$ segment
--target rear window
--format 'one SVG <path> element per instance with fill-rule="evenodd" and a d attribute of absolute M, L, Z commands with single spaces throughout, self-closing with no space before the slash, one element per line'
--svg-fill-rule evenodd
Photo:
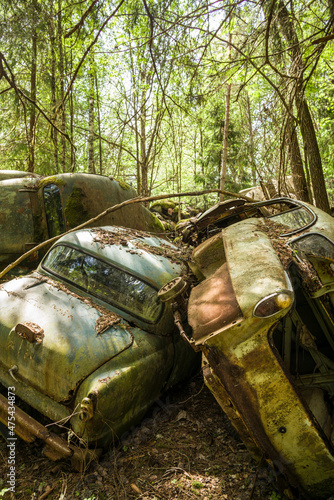
<path fill-rule="evenodd" d="M 41 266 L 58 277 L 86 292 L 128 313 L 149 323 L 156 323 L 161 316 L 163 305 L 159 299 L 156 291 L 152 286 L 133 275 L 93 256 L 80 251 L 71 247 L 63 245 L 57 245 L 48 253 Z"/>
<path fill-rule="evenodd" d="M 62 208 L 62 203 L 60 194 L 58 186 L 54 184 L 50 184 L 45 187 L 44 188 L 43 192 L 45 209 L 48 231 L 50 238 L 56 236 L 65 232 L 65 226 Z"/>
<path fill-rule="evenodd" d="M 272 219 L 276 222 L 284 225 L 288 227 L 290 231 L 294 231 L 305 228 L 305 227 L 312 223 L 314 218 L 311 212 L 307 211 L 304 207 L 299 207 L 291 209 L 284 210 L 285 206 L 281 207 L 282 213 L 277 213 L 270 217 Z"/>

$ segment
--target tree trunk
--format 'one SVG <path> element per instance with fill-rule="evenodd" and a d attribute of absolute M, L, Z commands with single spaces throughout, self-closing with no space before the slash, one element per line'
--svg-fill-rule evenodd
<path fill-rule="evenodd" d="M 88 130 L 89 128 L 88 137 L 88 172 L 95 175 L 94 152 L 94 114 L 95 116 L 94 109 L 94 76 L 93 72 L 94 70 L 92 62 L 90 66 L 89 79 L 89 119 Z"/>
<path fill-rule="evenodd" d="M 292 178 L 296 196 L 298 199 L 306 202 L 310 202 L 307 186 L 306 178 L 304 170 L 303 165 L 296 129 L 292 121 L 291 117 L 288 117 L 287 132 L 288 149 L 290 160 L 292 174 Z"/>
<path fill-rule="evenodd" d="M 99 92 L 97 75 L 95 75 L 95 81 L 96 97 L 97 117 L 98 126 L 99 142 L 99 171 L 100 175 L 103 175 L 103 166 L 102 149 L 101 128 L 100 104 L 99 99 Z"/>
<path fill-rule="evenodd" d="M 61 107 L 61 130 L 63 133 L 61 136 L 61 145 L 62 149 L 61 154 L 61 163 L 62 171 L 66 173 L 66 138 L 65 140 L 66 125 L 65 104 L 64 99 L 65 95 L 64 86 L 64 63 L 63 40 L 62 15 L 62 1 L 58 0 L 58 39 L 59 61 L 60 89 Z"/>
<path fill-rule="evenodd" d="M 250 106 L 250 101 L 248 92 L 247 91 L 246 100 L 246 110 L 248 126 L 249 130 L 250 140 L 250 152 L 252 179 L 255 187 L 256 183 L 256 166 L 254 142 L 254 133 L 252 123 L 251 111 Z"/>
<path fill-rule="evenodd" d="M 223 192 L 225 188 L 226 173 L 227 165 L 228 136 L 229 121 L 230 111 L 230 104 L 231 88 L 231 84 L 229 83 L 227 84 L 226 97 L 225 117 L 224 122 L 223 141 L 222 156 L 221 167 L 220 184 L 220 188 Z M 228 46 L 229 56 L 229 60 L 231 57 L 231 42 L 232 40 L 231 33 L 229 33 L 229 42 Z M 222 192 L 220 195 L 220 201 L 224 201 L 224 195 Z"/>
<path fill-rule="evenodd" d="M 141 96 L 141 105 L 139 121 L 140 121 L 140 153 L 141 187 L 141 196 L 149 196 L 148 187 L 148 169 L 146 151 L 146 92 L 145 88 L 146 74 L 145 70 L 141 70 L 141 82 L 143 90 Z"/>
<path fill-rule="evenodd" d="M 73 86 L 71 87 L 69 99 L 70 97 L 70 126 L 71 148 L 71 172 L 73 173 L 75 170 L 75 163 L 76 161 L 74 143 L 74 111 Z M 71 73 L 72 75 L 73 67 L 73 53 L 71 48 Z"/>
<path fill-rule="evenodd" d="M 309 108 L 305 98 L 298 99 L 299 113 L 301 131 L 305 148 L 305 152 L 307 156 L 309 165 L 313 191 L 316 206 L 328 213 L 330 213 L 330 207 L 327 194 L 321 158 L 315 131 Z"/>
<path fill-rule="evenodd" d="M 294 91 L 294 99 L 297 110 L 299 123 L 311 176 L 314 196 L 316 206 L 330 214 L 330 208 L 327 195 L 320 153 L 313 123 L 309 108 L 304 95 L 303 82 L 304 65 L 297 34 L 288 11 L 285 4 L 280 0 L 278 6 L 278 19 L 283 35 L 291 47 L 290 51 L 292 64 L 297 81 Z"/>
<path fill-rule="evenodd" d="M 29 150 L 28 161 L 28 172 L 34 172 L 35 166 L 35 145 L 36 123 L 36 109 L 34 105 L 30 105 L 30 110 L 29 129 L 28 136 Z M 33 101 L 36 102 L 36 88 L 37 66 L 37 33 L 35 27 L 32 37 L 32 53 L 30 91 L 30 96 Z"/>
<path fill-rule="evenodd" d="M 56 119 L 56 66 L 55 45 L 56 39 L 54 23 L 54 4 L 53 0 L 51 0 L 50 5 L 49 28 L 50 38 L 51 60 L 51 97 L 52 115 L 52 119 L 55 123 Z M 51 138 L 53 145 L 54 166 L 53 170 L 56 175 L 59 171 L 58 150 L 58 135 L 57 130 L 51 127 Z"/>
<path fill-rule="evenodd" d="M 221 166 L 220 189 L 222 190 L 226 189 L 225 188 L 226 173 L 227 163 L 228 138 L 229 117 L 230 111 L 230 105 L 231 83 L 227 84 L 226 99 L 225 117 L 224 124 L 223 138 L 222 159 Z M 224 201 L 224 196 L 222 192 L 220 195 L 220 201 Z"/>

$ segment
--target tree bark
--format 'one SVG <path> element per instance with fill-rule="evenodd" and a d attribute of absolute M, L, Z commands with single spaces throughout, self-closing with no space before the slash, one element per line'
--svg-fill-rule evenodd
<path fill-rule="evenodd" d="M 140 194 L 143 196 L 148 196 L 149 193 L 148 188 L 148 170 L 146 150 L 146 87 L 145 85 L 146 81 L 146 70 L 141 70 L 140 78 L 141 82 L 142 89 L 140 107 L 140 115 L 139 119 L 140 123 L 140 161 L 141 181 L 141 190 Z"/>
<path fill-rule="evenodd" d="M 277 16 L 284 37 L 291 47 L 290 52 L 292 65 L 297 81 L 294 91 L 294 99 L 297 110 L 299 123 L 311 176 L 314 198 L 316 206 L 330 214 L 330 208 L 328 200 L 322 166 L 321 158 L 315 131 L 312 119 L 307 102 L 305 98 L 303 87 L 303 81 L 304 65 L 297 34 L 288 11 L 285 4 L 280 0 L 278 6 Z"/>
<path fill-rule="evenodd" d="M 229 117 L 230 113 L 230 106 L 231 84 L 229 83 L 227 84 L 226 97 L 225 119 L 224 121 L 223 142 L 222 155 L 221 170 L 220 185 L 220 189 L 223 191 L 225 188 L 226 173 L 227 165 L 227 161 L 228 139 Z M 224 195 L 222 192 L 220 195 L 220 201 L 224 201 Z"/>
<path fill-rule="evenodd" d="M 55 1 L 51 0 L 50 4 L 49 27 L 50 39 L 51 61 L 51 96 L 52 116 L 52 120 L 55 121 L 56 119 L 56 54 L 55 46 L 56 40 L 55 29 L 53 15 L 54 17 L 54 2 Z M 58 135 L 57 131 L 51 126 L 51 138 L 53 145 L 54 167 L 53 171 L 56 175 L 59 171 L 58 148 Z"/>
<path fill-rule="evenodd" d="M 58 0 L 58 39 L 59 61 L 60 90 L 61 108 L 60 106 L 61 118 L 61 129 L 62 133 L 61 140 L 61 164 L 62 172 L 66 172 L 66 142 L 65 138 L 66 128 L 65 102 L 64 79 L 65 79 L 64 72 L 64 62 L 63 39 L 62 14 L 62 1 Z"/>
<path fill-rule="evenodd" d="M 100 175 L 103 175 L 103 162 L 102 149 L 101 128 L 101 120 L 100 109 L 99 92 L 97 75 L 95 73 L 95 80 L 96 98 L 97 118 L 98 125 L 99 141 L 99 171 Z"/>
<path fill-rule="evenodd" d="M 230 112 L 230 110 L 231 83 L 227 83 L 226 96 L 224 127 L 223 136 L 222 158 L 221 165 L 220 186 L 220 190 L 224 191 L 225 186 L 227 163 L 228 137 L 228 133 Z M 231 45 L 232 37 L 230 32 L 228 42 L 229 61 L 231 58 Z M 224 201 L 224 194 L 220 192 L 220 201 Z"/>
<path fill-rule="evenodd" d="M 328 213 L 331 213 L 327 194 L 320 153 L 315 131 L 312 119 L 308 105 L 304 97 L 297 98 L 298 104 L 297 103 L 299 114 L 301 131 L 303 139 L 305 152 L 308 158 L 308 163 L 310 171 L 313 192 L 316 206 Z"/>
<path fill-rule="evenodd" d="M 288 122 L 287 125 L 287 133 L 288 149 L 290 160 L 292 174 L 292 178 L 296 196 L 299 199 L 306 202 L 310 202 L 307 186 L 306 176 L 304 171 L 302 158 L 295 126 L 292 122 L 291 117 L 287 117 Z"/>
<path fill-rule="evenodd" d="M 34 105 L 30 105 L 30 110 L 29 129 L 28 136 L 29 150 L 28 161 L 28 172 L 34 172 L 35 166 L 35 145 L 36 123 L 36 109 Z M 30 96 L 32 101 L 36 102 L 37 89 L 36 85 L 37 71 L 37 32 L 35 27 L 32 37 L 32 53 L 30 91 Z"/>
<path fill-rule="evenodd" d="M 74 139 L 74 107 L 73 90 L 73 86 L 70 91 L 70 98 L 69 96 L 70 102 L 70 126 L 71 148 L 71 172 L 73 173 L 75 172 L 76 162 L 75 149 L 73 141 Z M 73 68 L 73 51 L 71 48 L 71 67 L 70 69 L 72 74 Z"/>
<path fill-rule="evenodd" d="M 250 147 L 251 165 L 252 179 L 255 186 L 256 184 L 256 162 L 255 157 L 254 138 L 254 134 L 252 122 L 251 112 L 250 105 L 250 101 L 248 92 L 247 91 L 246 100 L 246 112 L 249 131 L 250 139 Z"/>
<path fill-rule="evenodd" d="M 90 66 L 89 79 L 89 122 L 88 127 L 89 131 L 88 136 L 88 172 L 95 175 L 94 152 L 94 114 L 95 116 L 94 109 L 94 76 L 93 72 L 94 70 L 92 62 Z"/>

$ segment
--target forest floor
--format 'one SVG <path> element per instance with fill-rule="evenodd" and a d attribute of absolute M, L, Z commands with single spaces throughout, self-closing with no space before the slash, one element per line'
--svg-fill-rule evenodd
<path fill-rule="evenodd" d="M 66 461 L 52 462 L 43 456 L 41 443 L 30 445 L 20 440 L 16 442 L 16 486 L 15 493 L 6 492 L 8 468 L 8 451 L 5 440 L 0 436 L 0 499 L 45 500 L 64 500 L 68 499 L 89 500 L 187 500 L 195 499 L 210 500 L 277 500 L 286 498 L 278 493 L 273 472 L 266 464 L 259 466 L 252 458 L 242 443 L 230 433 L 230 424 L 211 394 L 203 384 L 202 377 L 198 375 L 190 381 L 175 388 L 158 400 L 140 426 L 136 427 L 117 447 L 102 455 L 98 464 L 93 464 L 82 473 L 74 472 Z"/>

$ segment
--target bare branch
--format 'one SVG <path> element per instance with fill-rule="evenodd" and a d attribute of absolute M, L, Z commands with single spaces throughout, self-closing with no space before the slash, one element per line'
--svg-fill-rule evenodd
<path fill-rule="evenodd" d="M 70 92 L 81 67 L 91 49 L 97 42 L 103 30 L 112 17 L 114 17 L 122 5 L 126 0 L 121 0 L 116 8 L 109 17 L 105 20 L 94 39 L 85 51 L 73 75 L 65 94 L 62 102 L 58 105 L 57 111 L 63 107 L 67 98 L 68 98 Z"/>
<path fill-rule="evenodd" d="M 78 30 L 80 31 L 83 25 L 85 20 L 90 13 L 93 9 L 98 0 L 93 0 L 93 2 L 92 3 L 84 13 L 78 23 L 70 30 L 66 33 L 64 37 L 65 39 L 70 37 Z"/>
<path fill-rule="evenodd" d="M 217 189 L 213 189 L 211 190 L 205 190 L 196 192 L 174 193 L 145 197 L 140 196 L 110 207 L 95 217 L 64 233 L 47 240 L 41 243 L 25 253 L 12 263 L 5 268 L 0 274 L 0 279 L 11 270 L 23 261 L 28 257 L 46 246 L 54 243 L 63 236 L 92 224 L 94 224 L 99 220 L 108 214 L 118 210 L 130 204 L 142 203 L 177 197 L 194 196 L 199 196 L 212 193 L 222 193 L 228 196 L 245 199 L 247 201 L 252 202 L 257 201 L 238 193 L 234 193 Z"/>

